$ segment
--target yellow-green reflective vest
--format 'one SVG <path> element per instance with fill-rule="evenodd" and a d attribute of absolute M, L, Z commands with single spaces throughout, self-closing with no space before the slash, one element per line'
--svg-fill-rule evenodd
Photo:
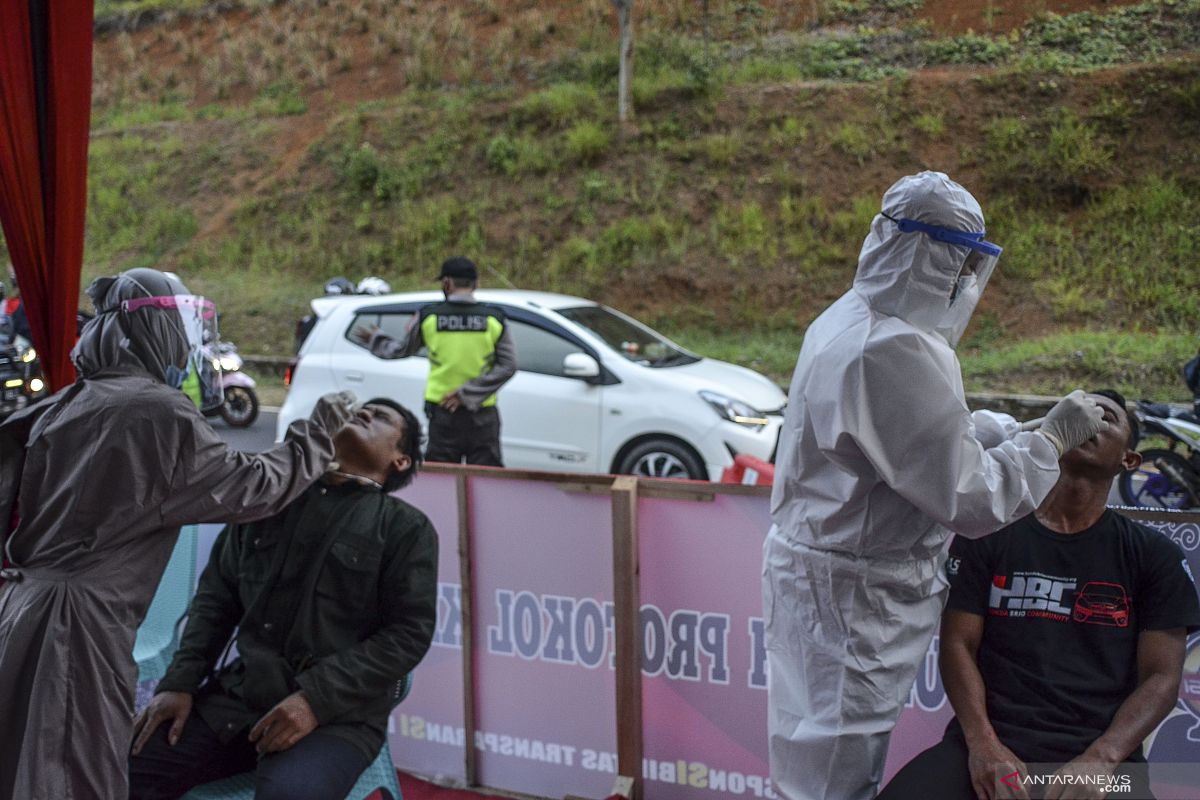
<path fill-rule="evenodd" d="M 198 409 L 203 410 L 202 397 L 202 391 L 199 376 L 194 364 L 189 367 L 188 375 L 181 388 L 185 395 L 191 399 Z"/>
<path fill-rule="evenodd" d="M 429 356 L 430 370 L 425 395 L 427 401 L 438 403 L 448 394 L 488 371 L 493 364 L 496 345 L 504 331 L 505 317 L 501 309 L 480 303 L 460 303 L 448 301 L 425 307 L 421 310 L 420 331 Z M 496 395 L 492 394 L 481 403 L 482 407 L 495 406 Z"/>

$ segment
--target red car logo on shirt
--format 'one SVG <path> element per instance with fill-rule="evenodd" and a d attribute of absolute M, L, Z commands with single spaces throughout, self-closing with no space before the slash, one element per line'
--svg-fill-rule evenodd
<path fill-rule="evenodd" d="M 1129 603 L 1124 587 L 1118 584 L 1103 582 L 1088 582 L 1077 595 L 1073 610 L 1073 619 L 1077 622 L 1120 627 L 1127 627 L 1129 623 Z"/>

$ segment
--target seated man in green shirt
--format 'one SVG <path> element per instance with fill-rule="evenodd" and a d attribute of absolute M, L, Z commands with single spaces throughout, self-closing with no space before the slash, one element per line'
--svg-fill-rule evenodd
<path fill-rule="evenodd" d="M 385 743 L 388 717 L 401 679 L 415 668 L 430 645 L 436 617 L 437 537 L 423 513 L 389 494 L 411 482 L 421 462 L 418 421 L 409 410 L 387 399 L 368 401 L 334 437 L 336 461 L 324 477 L 275 517 L 225 528 L 218 538 L 200 580 L 180 646 L 148 707 L 136 720 L 130 768 L 131 798 L 178 798 L 194 786 L 241 772 L 256 771 L 256 798 L 297 800 L 343 798 Z M 215 670 L 235 629 L 238 658 Z"/>

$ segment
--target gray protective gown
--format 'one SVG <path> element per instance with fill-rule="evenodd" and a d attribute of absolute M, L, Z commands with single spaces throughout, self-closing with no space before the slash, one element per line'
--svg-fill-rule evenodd
<path fill-rule="evenodd" d="M 329 429 L 340 423 L 339 414 L 320 404 L 313 420 L 294 422 L 284 443 L 262 455 L 236 453 L 224 445 L 184 394 L 162 382 L 167 359 L 178 362 L 187 345 L 167 313 L 140 311 L 123 332 L 115 314 L 101 314 L 87 326 L 73 354 L 81 379 L 47 401 L 10 417 L 0 428 L 0 543 L 4 543 L 14 496 L 19 499 L 20 525 L 6 543 L 10 579 L 0 589 L 0 797 L 24 800 L 122 800 L 128 796 L 127 767 L 136 672 L 131 653 L 136 630 L 145 615 L 182 524 L 207 521 L 242 522 L 275 513 L 301 493 L 325 469 L 333 450 Z M 126 278 L 99 280 L 90 291 L 99 309 L 146 293 Z"/>

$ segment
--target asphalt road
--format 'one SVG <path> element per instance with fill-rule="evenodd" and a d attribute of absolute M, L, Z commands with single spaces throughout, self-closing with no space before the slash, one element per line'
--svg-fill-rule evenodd
<path fill-rule="evenodd" d="M 278 412 L 263 409 L 254 424 L 248 428 L 242 429 L 232 428 L 218 417 L 208 418 L 213 428 L 225 442 L 236 449 L 245 451 L 258 452 L 268 449 L 274 444 L 275 429 Z"/>
<path fill-rule="evenodd" d="M 268 449 L 274 444 L 275 429 L 278 412 L 263 409 L 252 427 L 245 429 L 230 428 L 221 418 L 211 418 L 210 422 L 221 437 L 234 448 L 245 451 L 258 452 Z M 1108 501 L 1110 505 L 1124 505 L 1114 482 Z"/>

